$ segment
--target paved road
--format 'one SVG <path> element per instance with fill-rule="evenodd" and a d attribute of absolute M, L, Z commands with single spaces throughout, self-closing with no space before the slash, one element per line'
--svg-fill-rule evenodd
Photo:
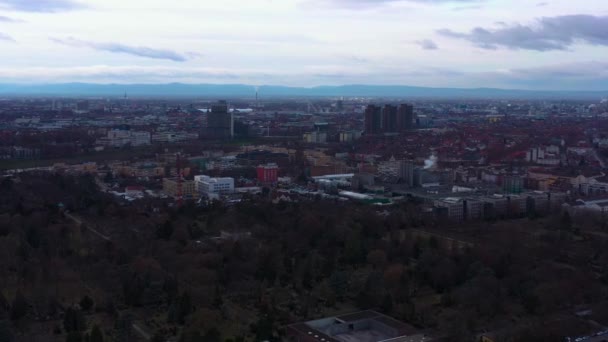
<path fill-rule="evenodd" d="M 91 227 L 91 225 L 83 223 L 82 219 L 79 218 L 67 212 L 64 215 L 78 225 L 83 226 L 88 230 L 99 237 L 107 241 L 111 241 L 111 238 L 103 234 Z"/>
<path fill-rule="evenodd" d="M 149 341 L 151 340 L 152 336 L 152 335 L 145 330 L 136 323 L 133 323 L 132 326 L 133 328 L 144 340 Z"/>

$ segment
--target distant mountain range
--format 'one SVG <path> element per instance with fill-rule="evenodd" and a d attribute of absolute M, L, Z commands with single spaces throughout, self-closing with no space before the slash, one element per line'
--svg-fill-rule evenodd
<path fill-rule="evenodd" d="M 283 97 L 383 97 L 414 98 L 446 98 L 542 99 L 600 99 L 608 97 L 608 91 L 548 91 L 484 88 L 437 88 L 406 86 L 344 85 L 342 86 L 292 87 L 280 86 L 258 86 L 260 98 Z M 126 93 L 131 97 L 211 97 L 218 98 L 255 97 L 255 86 L 239 84 L 185 84 L 179 83 L 157 84 L 103 84 L 81 83 L 63 83 L 61 84 L 38 84 L 34 85 L 0 84 L 0 96 L 95 96 L 122 97 Z"/>

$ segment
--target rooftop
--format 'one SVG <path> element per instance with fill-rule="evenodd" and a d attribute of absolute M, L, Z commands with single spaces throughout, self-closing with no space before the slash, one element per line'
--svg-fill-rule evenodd
<path fill-rule="evenodd" d="M 300 338 L 304 341 L 343 342 L 380 342 L 387 341 L 402 342 L 419 342 L 430 341 L 430 338 L 420 333 L 413 327 L 392 318 L 371 310 L 359 312 L 290 325 L 288 328 L 290 334 Z"/>

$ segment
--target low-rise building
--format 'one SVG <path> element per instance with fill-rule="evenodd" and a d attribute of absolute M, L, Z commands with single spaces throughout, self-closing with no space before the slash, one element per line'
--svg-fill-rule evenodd
<path fill-rule="evenodd" d="M 484 218 L 487 219 L 504 218 L 507 213 L 507 208 L 508 204 L 507 199 L 503 196 L 496 195 L 492 196 L 483 197 L 482 200 L 484 203 Z"/>
<path fill-rule="evenodd" d="M 359 139 L 362 135 L 362 132 L 360 131 L 348 131 L 344 132 L 340 132 L 340 142 L 352 142 Z"/>
<path fill-rule="evenodd" d="M 549 193 L 537 191 L 535 192 L 531 192 L 526 194 L 528 201 L 528 214 L 535 214 L 544 215 L 550 212 Z"/>
<path fill-rule="evenodd" d="M 235 188 L 234 185 L 234 178 L 227 177 L 221 178 L 213 178 L 209 176 L 205 175 L 200 175 L 194 177 L 195 186 L 198 193 L 202 195 L 213 195 L 226 194 L 233 193 Z"/>
<path fill-rule="evenodd" d="M 464 220 L 479 220 L 483 218 L 483 210 L 484 204 L 481 200 L 473 198 L 466 198 L 464 201 Z"/>
<path fill-rule="evenodd" d="M 303 138 L 304 142 L 309 143 L 326 143 L 327 141 L 327 133 L 314 131 L 315 132 L 304 133 Z"/>
<path fill-rule="evenodd" d="M 104 146 L 115 147 L 122 147 L 127 145 L 136 146 L 143 146 L 151 144 L 151 136 L 149 132 L 140 131 L 122 130 L 115 129 L 108 131 L 107 136 L 98 140 L 97 143 Z"/>
<path fill-rule="evenodd" d="M 163 178 L 163 192 L 167 195 L 175 198 L 179 197 L 179 182 L 177 178 Z M 181 194 L 183 199 L 191 199 L 195 198 L 196 194 L 195 186 L 195 182 L 191 180 L 181 180 Z"/>
<path fill-rule="evenodd" d="M 145 189 L 141 186 L 127 186 L 125 189 L 125 193 L 127 196 L 134 197 L 139 197 L 143 196 L 144 192 Z"/>
<path fill-rule="evenodd" d="M 320 319 L 306 322 L 298 323 L 287 326 L 288 341 L 297 342 L 343 342 L 347 341 L 358 342 L 375 342 L 402 341 L 421 342 L 432 341 L 431 337 L 427 336 L 411 326 L 385 315 L 369 310 L 356 313 Z"/>
<path fill-rule="evenodd" d="M 465 207 L 463 199 L 459 198 L 446 198 L 435 201 L 435 208 L 438 209 L 439 216 L 445 216 L 449 221 L 459 222 L 464 220 L 464 207 Z"/>
<path fill-rule="evenodd" d="M 515 218 L 523 216 L 528 212 L 527 200 L 527 196 L 514 195 L 510 195 L 506 197 L 507 201 L 507 216 L 511 218 Z"/>
<path fill-rule="evenodd" d="M 273 163 L 271 163 L 264 165 L 259 165 L 257 168 L 257 177 L 259 182 L 264 183 L 276 183 L 278 180 L 278 172 L 279 168 L 277 164 Z"/>

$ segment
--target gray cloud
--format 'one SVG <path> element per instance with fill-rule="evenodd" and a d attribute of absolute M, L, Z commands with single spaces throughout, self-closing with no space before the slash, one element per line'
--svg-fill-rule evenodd
<path fill-rule="evenodd" d="M 594 45 L 608 46 L 608 16 L 576 15 L 567 15 L 554 17 L 545 17 L 538 19 L 535 23 L 526 25 L 518 24 L 507 26 L 502 26 L 492 29 L 477 27 L 466 33 L 457 32 L 447 29 L 438 30 L 439 34 L 447 37 L 467 40 L 484 49 L 496 49 L 503 47 L 514 49 L 532 50 L 539 51 L 564 50 L 576 43 L 583 42 Z"/>
<path fill-rule="evenodd" d="M 0 16 L 0 22 L 7 23 L 17 23 L 24 22 L 21 20 L 12 18 L 4 16 Z"/>
<path fill-rule="evenodd" d="M 424 39 L 426 40 L 421 40 L 414 42 L 418 45 L 423 49 L 426 50 L 435 50 L 439 49 L 438 45 L 433 41 L 429 39 Z"/>
<path fill-rule="evenodd" d="M 0 41 L 5 41 L 16 42 L 15 39 L 8 35 L 3 33 L 0 33 Z"/>
<path fill-rule="evenodd" d="M 2 7 L 17 11 L 30 12 L 56 12 L 67 11 L 85 7 L 81 4 L 71 0 L 0 0 L 0 7 Z"/>
<path fill-rule="evenodd" d="M 131 46 L 118 43 L 102 43 L 79 40 L 80 39 L 70 38 L 64 39 L 50 38 L 51 41 L 60 44 L 75 47 L 86 47 L 101 51 L 116 53 L 120 53 L 149 58 L 169 60 L 177 62 L 183 62 L 189 59 L 186 56 L 170 50 L 162 49 L 157 49 L 139 46 Z M 193 57 L 192 52 L 188 56 Z"/>

